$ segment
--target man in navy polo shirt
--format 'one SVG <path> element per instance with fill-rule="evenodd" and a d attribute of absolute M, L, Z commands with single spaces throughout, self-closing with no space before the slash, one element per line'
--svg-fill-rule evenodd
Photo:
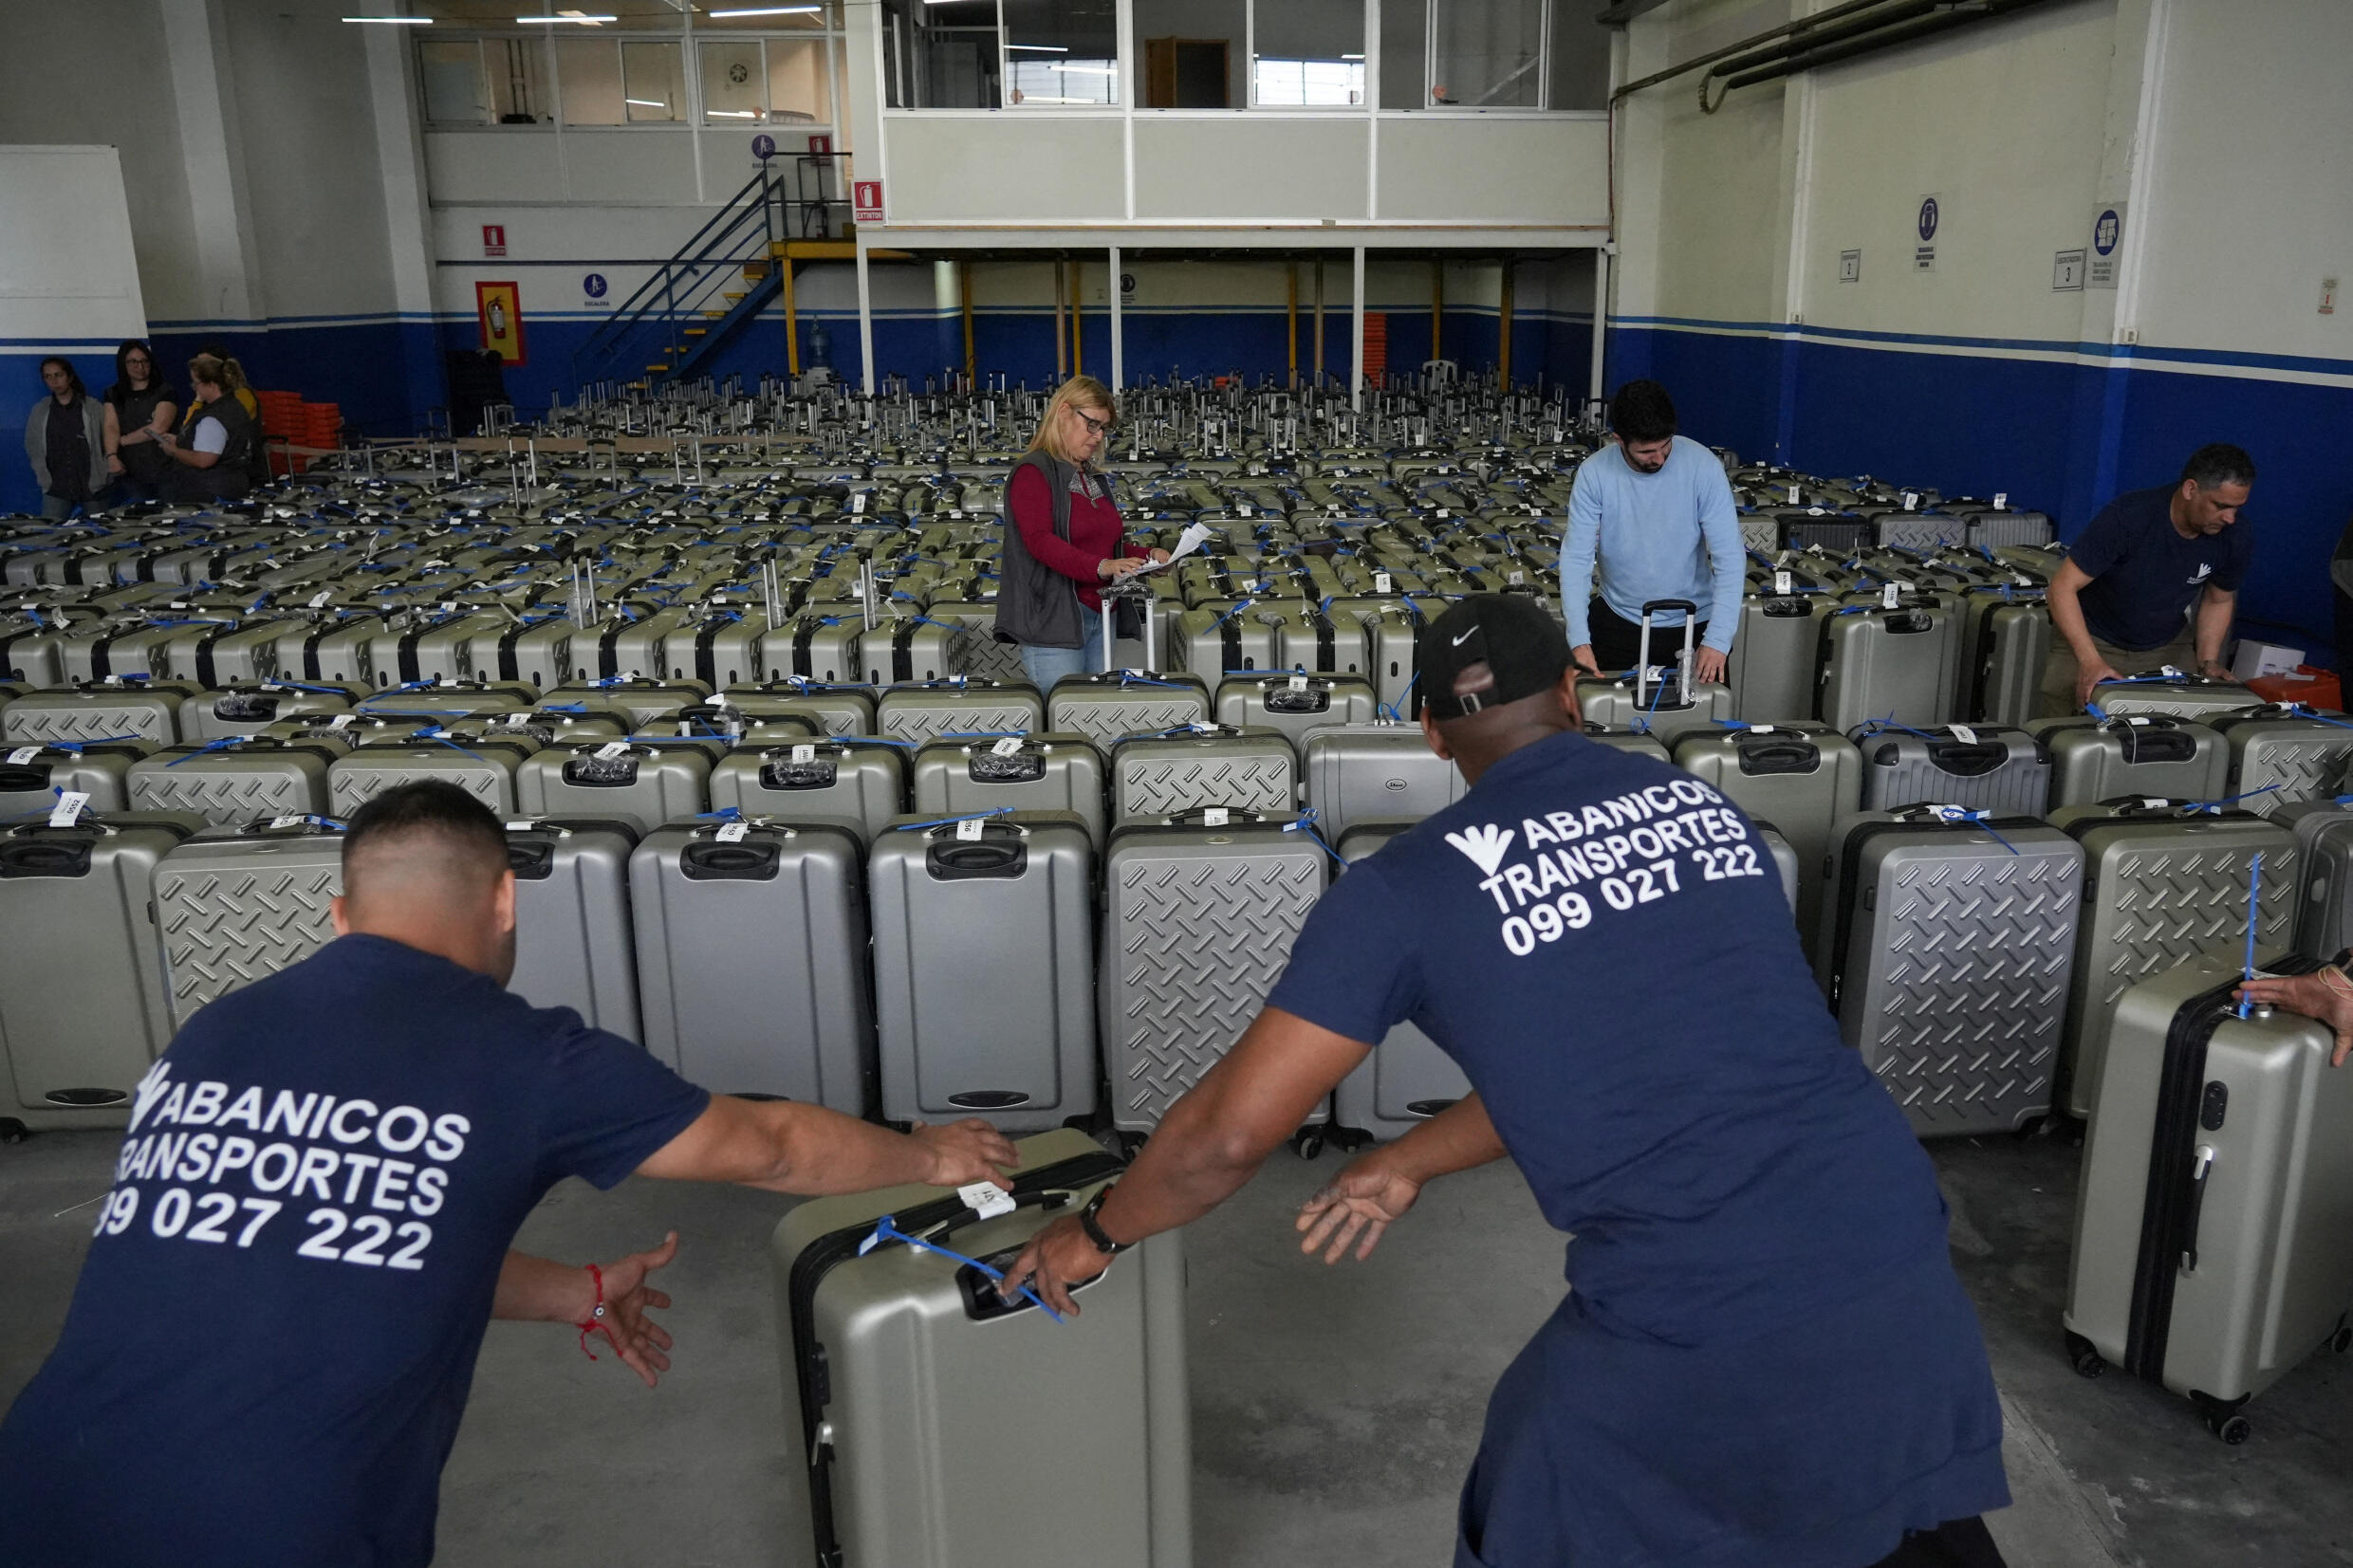
<path fill-rule="evenodd" d="M 2100 682 L 2173 668 L 2225 680 L 2231 675 L 2221 657 L 2253 547 L 2252 535 L 2239 521 L 2256 474 L 2251 456 L 2237 446 L 2214 443 L 2194 452 L 2176 484 L 2120 495 L 2099 513 L 2072 545 L 2047 588 L 2047 601 L 2056 635 L 2043 681 L 2039 716 L 2058 716 L 2084 710 Z"/>
<path fill-rule="evenodd" d="M 1296 940 L 1287 972 L 1240 1042 L 1167 1116 L 1132 1168 L 1096 1208 L 1043 1230 L 1008 1271 L 1009 1283 L 1033 1277 L 1057 1309 L 1120 1248 L 1195 1218 L 1236 1190 L 1395 1024 L 1411 1019 L 1463 1066 L 1475 1093 L 1348 1167 L 1299 1217 L 1306 1251 L 1363 1256 L 1436 1176 L 1510 1156 L 1568 1244 L 1570 1293 L 1497 1385 L 1461 1508 L 1456 1568 L 1850 1568 L 2000 1563 L 1978 1514 L 2007 1504 L 1998 1404 L 1974 1314 L 1952 1269 L 1936 1177 L 1899 1111 L 1839 1034 L 1803 958 L 1772 861 L 1740 810 L 1693 776 L 1582 736 L 1568 644 L 1545 609 L 1519 596 L 1478 596 L 1453 606 L 1423 634 L 1424 734 L 1473 786 L 1463 799 L 1340 875 Z"/>
<path fill-rule="evenodd" d="M 503 987 L 514 964 L 514 886 L 500 821 L 455 784 L 432 781 L 388 789 L 356 814 L 344 841 L 337 939 L 309 959 L 212 1003 L 188 1023 L 139 1087 L 129 1129 L 58 1346 L 0 1425 L 0 1559 L 46 1568 L 414 1568 L 432 1559 L 439 1476 L 456 1433 L 482 1336 L 491 1316 L 563 1321 L 609 1337 L 649 1384 L 670 1341 L 642 1313 L 669 1302 L 641 1282 L 671 1246 L 601 1269 L 572 1269 L 509 1250 L 517 1227 L 550 1187 L 568 1174 L 609 1189 L 633 1172 L 809 1193 L 989 1180 L 1016 1158 L 1010 1142 L 977 1120 L 899 1134 L 812 1105 L 713 1097 L 568 1008 L 536 1009 Z"/>

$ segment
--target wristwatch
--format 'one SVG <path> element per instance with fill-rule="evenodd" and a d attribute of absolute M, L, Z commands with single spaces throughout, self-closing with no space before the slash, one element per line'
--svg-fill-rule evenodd
<path fill-rule="evenodd" d="M 1121 1244 L 1114 1242 L 1100 1226 L 1098 1215 L 1106 1198 L 1116 1186 L 1115 1182 L 1102 1188 L 1080 1212 L 1079 1219 L 1084 1231 L 1092 1245 L 1106 1257 L 1115 1256 L 1129 1249 L 1134 1244 Z"/>

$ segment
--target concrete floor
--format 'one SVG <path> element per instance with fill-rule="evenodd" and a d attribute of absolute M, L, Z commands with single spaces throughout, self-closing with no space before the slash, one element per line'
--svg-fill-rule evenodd
<path fill-rule="evenodd" d="M 1559 1298 L 1561 1248 L 1512 1170 L 1500 1166 L 1440 1183 L 1368 1264 L 1327 1269 L 1292 1250 L 1288 1216 L 1337 1156 L 1311 1165 L 1279 1153 L 1254 1184 L 1189 1236 L 1197 1561 L 1207 1568 L 1432 1565 L 1447 1561 L 1456 1485 L 1476 1443 L 1488 1386 Z M 674 1226 L 684 1239 L 669 1279 L 676 1368 L 658 1392 L 646 1392 L 610 1359 L 591 1365 L 561 1328 L 492 1324 L 465 1426 L 444 1481 L 440 1562 L 451 1568 L 568 1568 L 585 1560 L 763 1567 L 785 1563 L 775 1497 L 787 1464 L 764 1244 L 788 1199 L 636 1180 L 609 1195 L 566 1183 L 530 1219 L 520 1245 L 574 1262 L 650 1245 Z M 2059 1350 L 2059 1328 L 2077 1151 L 2065 1137 L 1939 1145 L 1935 1151 L 1954 1213 L 1955 1256 L 1983 1317 L 2010 1419 L 2009 1460 L 2016 1505 L 1992 1522 L 2013 1568 L 2288 1568 L 2353 1562 L 2353 1366 L 2327 1356 L 2299 1370 L 2254 1405 L 2254 1440 L 2231 1449 L 2204 1432 L 2183 1401 L 2114 1374 L 2095 1383 L 2077 1378 Z M 118 1138 L 85 1134 L 46 1135 L 0 1152 L 0 1405 L 33 1373 L 61 1323 L 94 1210 L 77 1206 L 103 1191 Z"/>

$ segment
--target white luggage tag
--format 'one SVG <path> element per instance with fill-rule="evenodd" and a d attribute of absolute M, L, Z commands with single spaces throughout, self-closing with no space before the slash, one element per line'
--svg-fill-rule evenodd
<path fill-rule="evenodd" d="M 1997 512 L 2007 510 L 2008 492 L 1996 492 L 1992 499 L 1992 509 Z"/>
<path fill-rule="evenodd" d="M 716 831 L 714 838 L 716 841 L 724 843 L 741 842 L 746 837 L 749 830 L 749 824 L 741 821 L 731 821 L 721 825 Z"/>
<path fill-rule="evenodd" d="M 1293 673 L 1288 678 L 1287 684 L 1288 690 L 1295 692 L 1303 692 L 1308 691 L 1308 684 L 1307 677 L 1303 673 Z"/>
<path fill-rule="evenodd" d="M 1977 744 L 1977 735 L 1973 728 L 1958 724 L 1955 724 L 1949 727 L 1954 737 L 1965 745 L 1973 746 Z"/>
<path fill-rule="evenodd" d="M 1203 808 L 1202 819 L 1203 825 L 1207 827 L 1221 827 L 1229 825 L 1230 816 L 1229 808 L 1219 806 Z"/>
<path fill-rule="evenodd" d="M 617 740 L 605 743 L 597 749 L 595 756 L 601 759 L 613 759 L 625 756 L 630 748 L 629 742 Z"/>
<path fill-rule="evenodd" d="M 1389 572 L 1376 572 L 1373 577 L 1374 592 L 1384 595 L 1393 593 L 1393 578 Z"/>
<path fill-rule="evenodd" d="M 1882 608 L 1892 611 L 1899 609 L 1900 604 L 1900 587 L 1893 582 L 1884 585 L 1882 592 Z"/>
<path fill-rule="evenodd" d="M 2158 673 L 2165 679 L 2182 679 L 2187 678 L 2182 671 L 2176 667 L 2169 665 L 2161 667 Z"/>
<path fill-rule="evenodd" d="M 1010 1191 L 991 1182 L 983 1181 L 957 1188 L 958 1198 L 982 1220 L 989 1220 L 1014 1212 L 1018 1206 Z"/>
<path fill-rule="evenodd" d="M 9 766 L 23 766 L 31 762 L 44 747 L 39 745 L 17 747 L 9 752 L 7 759 Z"/>
<path fill-rule="evenodd" d="M 70 827 L 74 825 L 87 805 L 90 796 L 88 792 L 75 791 L 63 791 L 56 805 L 49 814 L 47 824 L 52 827 Z"/>
<path fill-rule="evenodd" d="M 1507 573 L 1507 584 L 1515 586 L 1526 584 L 1526 575 L 1524 571 L 1515 569 Z"/>
<path fill-rule="evenodd" d="M 1917 511 L 1921 498 L 1919 493 L 1915 491 L 1904 491 L 1902 497 L 1902 508 L 1907 513 Z"/>
<path fill-rule="evenodd" d="M 1745 727 L 1750 733 L 1762 734 L 1769 734 L 1775 732 L 1775 727 L 1769 724 L 1751 724 Z"/>
<path fill-rule="evenodd" d="M 791 761 L 796 764 L 806 764 L 814 762 L 816 757 L 816 747 L 814 744 L 803 743 L 794 745 L 791 750 Z"/>
<path fill-rule="evenodd" d="M 273 817 L 268 824 L 269 829 L 273 831 L 288 829 L 302 825 L 308 820 L 304 814 L 284 814 Z"/>
<path fill-rule="evenodd" d="M 350 726 L 359 716 L 355 713 L 347 711 L 333 716 L 326 728 L 331 730 L 340 730 Z"/>
<path fill-rule="evenodd" d="M 983 820 L 977 817 L 959 820 L 955 825 L 955 839 L 964 841 L 977 841 L 983 838 Z"/>
<path fill-rule="evenodd" d="M 1015 736 L 1005 736 L 994 741 L 990 749 L 991 754 L 1001 757 L 1009 757 L 1019 754 L 1023 744 L 1021 737 Z"/>
<path fill-rule="evenodd" d="M 1796 485 L 1788 485 L 1787 489 L 1787 505 L 1793 506 L 1800 504 L 1801 496 L 1801 488 Z"/>
<path fill-rule="evenodd" d="M 1777 569 L 1774 575 L 1774 592 L 1778 595 L 1788 595 L 1794 592 L 1794 583 L 1793 575 L 1788 569 Z"/>

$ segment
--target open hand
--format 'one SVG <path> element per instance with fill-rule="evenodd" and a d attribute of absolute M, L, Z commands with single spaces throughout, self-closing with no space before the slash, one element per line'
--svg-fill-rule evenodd
<path fill-rule="evenodd" d="M 1696 651 L 1693 664 L 1694 680 L 1698 683 L 1719 683 L 1725 680 L 1728 657 L 1725 653 L 1704 646 Z"/>
<path fill-rule="evenodd" d="M 1353 1161 L 1334 1181 L 1312 1195 L 1303 1206 L 1294 1227 L 1304 1235 L 1300 1250 L 1309 1255 L 1324 1250 L 1326 1264 L 1338 1264 L 1355 1242 L 1358 1261 L 1368 1258 L 1390 1224 L 1403 1217 L 1419 1196 L 1419 1185 L 1394 1170 L 1380 1150 Z"/>
<path fill-rule="evenodd" d="M 2091 702 L 2095 687 L 2103 682 L 2119 681 L 2126 678 L 2104 662 L 2096 660 L 2088 665 L 2080 665 L 2076 682 L 2076 707 L 2078 710 L 2084 710 Z"/>
<path fill-rule="evenodd" d="M 678 1238 L 673 1230 L 658 1249 L 631 1254 L 601 1267 L 606 1314 L 593 1332 L 608 1340 L 623 1363 L 632 1368 L 650 1389 L 658 1385 L 659 1374 L 671 1369 L 667 1354 L 674 1342 L 668 1331 L 645 1314 L 651 1308 L 669 1309 L 672 1299 L 645 1282 L 653 1272 L 668 1264 L 676 1255 Z"/>
<path fill-rule="evenodd" d="M 2343 1066 L 2353 1052 L 2353 985 L 2340 969 L 2325 968 L 2313 973 L 2290 977 L 2255 979 L 2239 987 L 2235 994 L 2238 999 L 2279 1007 L 2327 1024 L 2334 1033 L 2335 1046 L 2330 1059 L 2332 1066 Z"/>
<path fill-rule="evenodd" d="M 1000 1170 L 1019 1165 L 1019 1155 L 1011 1141 L 985 1120 L 969 1118 L 953 1123 L 936 1125 L 916 1123 L 908 1134 L 925 1147 L 931 1157 L 932 1171 L 922 1178 L 926 1184 L 938 1187 L 959 1187 L 984 1180 L 1006 1186 Z"/>

